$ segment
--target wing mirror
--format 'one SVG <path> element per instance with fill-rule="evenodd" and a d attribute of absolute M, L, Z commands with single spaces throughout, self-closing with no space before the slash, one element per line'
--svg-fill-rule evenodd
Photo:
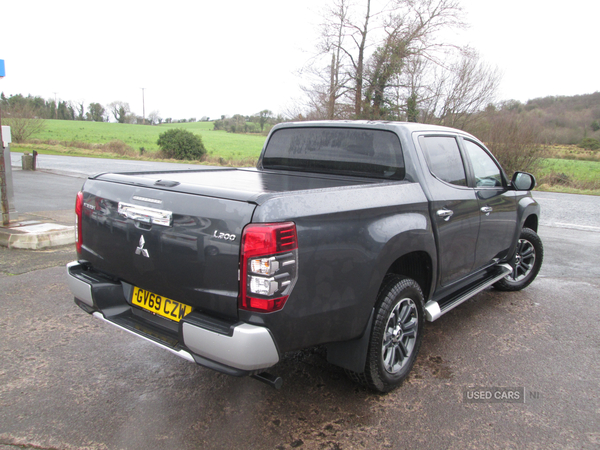
<path fill-rule="evenodd" d="M 517 190 L 524 190 L 526 191 L 531 190 L 535 187 L 536 183 L 535 177 L 532 174 L 524 172 L 515 172 L 512 178 L 511 183 L 513 187 Z"/>

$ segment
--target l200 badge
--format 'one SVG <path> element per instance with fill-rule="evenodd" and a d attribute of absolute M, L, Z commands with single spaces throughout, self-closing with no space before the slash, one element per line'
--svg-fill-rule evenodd
<path fill-rule="evenodd" d="M 236 237 L 236 236 L 237 235 L 228 233 L 220 232 L 217 230 L 215 230 L 213 236 L 214 238 L 224 240 L 235 241 Z"/>

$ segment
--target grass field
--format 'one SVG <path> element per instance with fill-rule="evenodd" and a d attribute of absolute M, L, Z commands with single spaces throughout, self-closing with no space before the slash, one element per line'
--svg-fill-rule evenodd
<path fill-rule="evenodd" d="M 594 161 L 547 158 L 543 162 L 536 174 L 540 189 L 559 192 L 579 193 L 596 195 L 600 195 L 600 162 Z"/>
<path fill-rule="evenodd" d="M 140 125 L 79 121 L 47 120 L 43 131 L 31 136 L 30 141 L 38 141 L 39 147 L 34 144 L 27 144 L 28 148 L 40 151 L 47 151 L 51 150 L 47 145 L 51 142 L 81 142 L 89 144 L 104 144 L 115 140 L 119 140 L 130 146 L 137 152 L 142 147 L 148 152 L 158 151 L 157 140 L 159 135 L 169 128 L 182 128 L 201 136 L 209 156 L 221 157 L 226 160 L 235 159 L 257 158 L 265 141 L 265 136 L 259 135 L 233 134 L 222 131 L 213 131 L 213 124 L 209 122 L 203 122 L 172 124 L 164 124 L 157 126 L 144 126 Z M 68 154 L 74 154 L 72 149 Z"/>

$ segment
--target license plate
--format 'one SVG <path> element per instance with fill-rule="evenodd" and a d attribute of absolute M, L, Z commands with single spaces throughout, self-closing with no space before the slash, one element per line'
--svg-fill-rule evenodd
<path fill-rule="evenodd" d="M 153 293 L 149 291 L 134 287 L 132 299 L 132 304 L 136 305 L 145 310 L 169 319 L 178 322 L 184 317 L 191 312 L 193 308 L 190 306 L 179 302 Z"/>

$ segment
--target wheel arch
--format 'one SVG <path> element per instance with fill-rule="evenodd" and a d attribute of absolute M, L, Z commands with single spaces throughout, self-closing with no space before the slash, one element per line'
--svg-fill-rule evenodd
<path fill-rule="evenodd" d="M 433 263 L 432 259 L 428 253 L 424 251 L 414 251 L 400 257 L 390 266 L 382 283 L 382 287 L 385 283 L 385 278 L 394 275 L 411 278 L 420 286 L 425 299 L 429 298 L 429 294 L 432 292 L 433 272 Z"/>
<path fill-rule="evenodd" d="M 525 219 L 523 223 L 522 228 L 529 228 L 536 232 L 537 234 L 538 230 L 539 217 L 535 214 L 529 214 Z"/>
<path fill-rule="evenodd" d="M 360 373 L 364 370 L 370 338 L 374 315 L 381 292 L 391 277 L 395 276 L 413 279 L 420 286 L 425 303 L 433 287 L 433 260 L 428 252 L 419 250 L 407 253 L 397 258 L 389 267 L 379 285 L 379 293 L 375 297 L 368 321 L 362 336 L 355 340 L 327 344 L 327 361 L 355 373 Z"/>
<path fill-rule="evenodd" d="M 537 232 L 539 222 L 540 206 L 529 194 L 518 198 L 517 208 L 518 222 L 521 225 L 515 230 L 516 234 L 515 238 L 519 235 L 522 228 L 529 228 Z"/>

